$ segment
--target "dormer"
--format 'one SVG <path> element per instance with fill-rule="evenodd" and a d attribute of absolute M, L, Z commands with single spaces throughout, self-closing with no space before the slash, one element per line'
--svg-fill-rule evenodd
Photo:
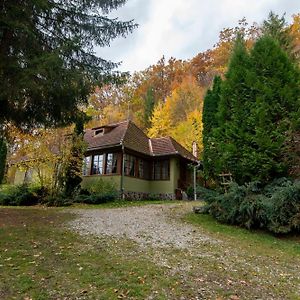
<path fill-rule="evenodd" d="M 117 126 L 113 126 L 109 125 L 111 126 L 103 126 L 92 128 L 93 132 L 93 136 L 103 136 L 103 135 L 108 133 Z"/>

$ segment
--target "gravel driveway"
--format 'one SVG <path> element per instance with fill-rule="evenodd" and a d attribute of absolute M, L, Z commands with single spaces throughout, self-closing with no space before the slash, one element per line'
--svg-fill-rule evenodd
<path fill-rule="evenodd" d="M 82 234 L 94 234 L 100 236 L 106 235 L 121 238 L 128 238 L 133 240 L 142 246 L 150 245 L 156 247 L 166 247 L 187 248 L 193 245 L 208 243 L 216 243 L 217 241 L 205 235 L 197 228 L 179 221 L 180 214 L 191 210 L 191 205 L 145 205 L 147 206 L 106 209 L 79 209 L 74 211 L 79 217 L 70 223 L 71 228 Z"/>

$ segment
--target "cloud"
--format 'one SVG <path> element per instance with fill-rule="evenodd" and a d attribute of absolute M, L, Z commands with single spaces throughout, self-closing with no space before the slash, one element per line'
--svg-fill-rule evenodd
<path fill-rule="evenodd" d="M 208 1 L 200 0 L 128 0 L 127 4 L 123 7 L 115 12 L 112 16 L 117 16 L 122 20 L 134 19 L 139 24 L 139 28 L 137 29 L 125 39 L 119 38 L 112 42 L 111 47 L 97 50 L 97 54 L 102 57 L 116 61 L 123 61 L 121 68 L 122 71 L 132 71 L 141 70 L 155 63 L 164 55 L 168 58 L 172 56 L 181 59 L 186 59 L 191 58 L 200 52 L 210 48 L 217 42 L 219 33 L 223 28 L 236 26 L 239 20 L 245 17 L 249 23 L 257 22 L 260 23 L 265 19 L 271 10 L 280 15 L 286 12 L 289 21 L 292 14 L 300 12 L 300 0 L 255 0 L 251 1 L 243 0 L 212 0 Z"/>

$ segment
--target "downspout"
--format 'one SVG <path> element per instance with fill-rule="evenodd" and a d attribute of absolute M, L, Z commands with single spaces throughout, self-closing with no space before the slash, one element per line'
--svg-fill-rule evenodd
<path fill-rule="evenodd" d="M 125 155 L 124 146 L 122 142 L 122 159 L 121 176 L 121 181 L 120 185 L 121 193 L 121 198 L 123 201 L 125 197 L 124 190 L 124 181 L 125 165 Z"/>

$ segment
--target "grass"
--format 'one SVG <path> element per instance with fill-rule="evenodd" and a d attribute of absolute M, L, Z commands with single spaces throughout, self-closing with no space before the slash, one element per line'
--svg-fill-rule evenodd
<path fill-rule="evenodd" d="M 69 207 L 70 208 L 75 208 L 92 209 L 113 208 L 130 207 L 135 206 L 156 205 L 178 204 L 182 203 L 182 201 L 174 200 L 138 200 L 132 201 L 126 200 L 122 201 L 118 200 L 116 201 L 105 203 L 92 205 L 90 204 L 86 204 L 76 203 Z"/>
<path fill-rule="evenodd" d="M 184 223 L 193 224 L 196 235 L 205 236 L 213 242 L 204 241 L 187 249 L 140 247 L 135 243 L 124 238 L 81 236 L 67 229 L 66 223 L 75 217 L 69 209 L 37 207 L 33 208 L 0 208 L 0 299 L 39 299 L 155 299 L 231 299 L 300 299 L 299 289 L 300 283 L 300 246 L 299 237 L 293 236 L 285 238 L 273 236 L 264 232 L 247 230 L 218 223 L 208 215 L 197 215 L 190 212 L 193 203 L 176 202 L 177 206 L 170 206 L 171 219 Z M 102 205 L 89 206 L 89 208 L 109 208 L 150 204 L 162 204 L 162 201 L 113 203 Z M 88 208 L 84 205 L 76 205 L 75 208 Z"/>
<path fill-rule="evenodd" d="M 190 223 L 200 227 L 204 229 L 208 232 L 213 234 L 217 238 L 222 238 L 234 243 L 234 242 L 239 241 L 240 246 L 246 246 L 249 248 L 253 248 L 257 254 L 260 253 L 266 253 L 266 250 L 272 249 L 276 251 L 283 251 L 286 255 L 295 256 L 293 255 L 300 256 L 300 237 L 296 235 L 282 236 L 276 236 L 264 231 L 258 230 L 248 230 L 237 226 L 222 224 L 215 220 L 212 216 L 208 215 L 190 213 L 184 216 L 184 220 Z"/>
<path fill-rule="evenodd" d="M 159 267 L 141 255 L 136 253 L 136 244 L 127 240 L 118 240 L 103 238 L 82 237 L 65 229 L 61 224 L 73 218 L 72 214 L 62 213 L 55 209 L 14 209 L 0 209 L 0 299 L 105 299 L 144 299 L 151 294 L 158 295 L 156 299 L 167 299 L 173 294 L 176 298 L 176 289 L 171 290 L 172 280 L 165 275 L 166 268 Z"/>

